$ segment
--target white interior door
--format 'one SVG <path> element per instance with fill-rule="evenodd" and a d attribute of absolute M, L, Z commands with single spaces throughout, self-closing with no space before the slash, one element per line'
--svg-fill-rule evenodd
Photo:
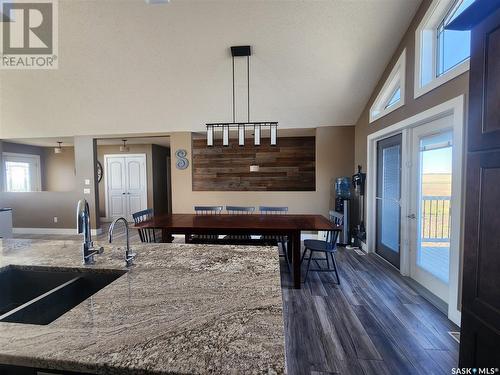
<path fill-rule="evenodd" d="M 126 201 L 128 209 L 127 216 L 128 220 L 132 220 L 132 214 L 147 208 L 146 172 L 146 165 L 145 156 L 125 157 L 126 181 Z"/>
<path fill-rule="evenodd" d="M 108 157 L 106 160 L 106 168 L 105 173 L 107 185 L 107 193 L 106 197 L 107 201 L 107 216 L 113 219 L 127 215 L 126 195 L 125 197 L 126 189 L 125 167 L 124 169 L 125 160 L 124 157 Z"/>
<path fill-rule="evenodd" d="M 124 217 L 131 221 L 133 213 L 147 208 L 147 186 L 146 159 L 146 155 L 105 155 L 106 163 L 106 169 L 105 173 L 106 177 L 107 192 L 106 196 L 107 204 L 107 214 L 108 218 L 113 219 L 120 217 Z"/>
<path fill-rule="evenodd" d="M 448 116 L 414 128 L 411 132 L 412 137 L 411 168 L 411 196 L 409 220 L 410 234 L 410 276 L 435 295 L 447 303 L 449 298 L 451 228 L 452 177 L 453 163 L 453 128 L 452 117 Z"/>

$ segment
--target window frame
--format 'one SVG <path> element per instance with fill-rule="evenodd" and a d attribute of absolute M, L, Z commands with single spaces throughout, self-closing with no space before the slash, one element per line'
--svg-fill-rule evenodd
<path fill-rule="evenodd" d="M 437 29 L 452 9 L 457 4 L 455 0 L 434 0 L 429 7 L 416 30 L 415 35 L 415 54 L 414 97 L 415 99 L 431 91 L 458 76 L 468 71 L 470 67 L 470 57 L 464 60 L 442 74 L 438 75 L 437 63 L 438 51 L 438 46 Z M 425 84 L 421 84 L 423 75 L 432 75 L 430 81 Z"/>
<path fill-rule="evenodd" d="M 401 107 L 405 104 L 405 97 L 406 59 L 406 49 L 404 49 L 391 71 L 383 86 L 380 90 L 369 111 L 369 124 L 383 117 Z M 392 105 L 387 106 L 399 86 L 400 92 L 400 99 Z"/>
<path fill-rule="evenodd" d="M 2 167 L 4 176 L 4 184 L 5 192 L 15 193 L 7 189 L 7 173 L 6 162 L 14 162 L 29 163 L 34 166 L 33 171 L 30 171 L 31 175 L 31 191 L 27 192 L 41 192 L 41 172 L 40 155 L 33 154 L 29 154 L 6 152 L 2 152 Z M 14 192 L 17 193 L 27 193 L 25 192 Z"/>

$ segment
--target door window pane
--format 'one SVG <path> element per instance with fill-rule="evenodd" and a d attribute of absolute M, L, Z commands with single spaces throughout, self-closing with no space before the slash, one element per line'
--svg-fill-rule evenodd
<path fill-rule="evenodd" d="M 397 252 L 399 251 L 399 232 L 400 210 L 399 204 L 400 190 L 400 146 L 396 145 L 383 149 L 382 188 L 382 208 L 381 213 L 382 217 L 381 242 L 391 250 Z"/>
<path fill-rule="evenodd" d="M 420 139 L 420 184 L 418 226 L 417 266 L 421 268 L 447 283 L 449 278 L 450 229 L 451 217 L 452 148 L 452 132 L 447 132 Z"/>

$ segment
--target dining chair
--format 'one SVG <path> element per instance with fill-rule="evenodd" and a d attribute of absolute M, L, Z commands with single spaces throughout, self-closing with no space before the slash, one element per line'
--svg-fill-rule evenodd
<path fill-rule="evenodd" d="M 280 254 L 280 257 L 284 257 L 286 260 L 289 267 L 288 246 L 288 239 L 286 236 L 274 235 L 264 235 L 260 238 L 262 242 L 267 245 L 280 245 L 283 250 L 283 254 Z M 260 206 L 259 208 L 260 214 L 265 215 L 286 215 L 288 212 L 288 207 L 266 206 Z"/>
<path fill-rule="evenodd" d="M 161 241 L 161 236 L 156 236 L 156 228 L 138 228 L 139 235 L 141 242 L 146 243 L 155 243 Z M 150 220 L 154 216 L 154 212 L 152 208 L 146 209 L 132 214 L 133 219 L 135 224 L 138 224 L 145 221 Z"/>
<path fill-rule="evenodd" d="M 218 234 L 197 234 L 191 235 L 187 234 L 185 237 L 185 242 L 190 243 L 217 243 L 219 238 Z M 194 210 L 197 215 L 217 215 L 222 213 L 223 206 L 194 206 Z"/>
<path fill-rule="evenodd" d="M 335 231 L 326 231 L 326 240 L 304 240 L 304 245 L 305 249 L 301 261 L 301 265 L 304 260 L 307 260 L 307 268 L 304 280 L 306 282 L 309 271 L 322 272 L 334 272 L 337 280 L 337 284 L 340 285 L 340 281 L 337 264 L 335 258 L 335 254 L 337 250 L 337 243 L 339 231 L 335 230 Z M 337 226 L 343 225 L 343 215 L 334 211 L 330 211 L 329 216 L 332 223 Z M 315 262 L 318 267 L 314 269 L 310 269 L 311 260 Z M 318 261 L 326 261 L 327 266 L 322 268 Z M 324 254 L 324 257 L 314 257 L 314 253 Z M 309 256 L 307 259 L 306 254 L 309 249 Z M 329 256 L 331 257 L 331 267 Z"/>
<path fill-rule="evenodd" d="M 226 206 L 226 213 L 234 215 L 244 215 L 251 214 L 255 211 L 255 207 L 243 206 Z M 229 241 L 236 244 L 246 244 L 252 240 L 251 235 L 245 234 L 239 234 L 235 235 L 226 235 L 223 240 Z"/>

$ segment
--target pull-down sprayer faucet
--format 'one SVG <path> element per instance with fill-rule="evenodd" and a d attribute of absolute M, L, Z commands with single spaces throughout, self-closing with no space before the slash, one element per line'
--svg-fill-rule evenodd
<path fill-rule="evenodd" d="M 82 249 L 83 263 L 86 265 L 94 264 L 95 260 L 94 255 L 103 253 L 103 247 L 99 247 L 98 249 L 95 249 L 91 238 L 90 217 L 90 212 L 88 202 L 84 199 L 78 201 L 76 214 L 77 222 L 77 234 L 83 234 L 83 240 Z"/>

